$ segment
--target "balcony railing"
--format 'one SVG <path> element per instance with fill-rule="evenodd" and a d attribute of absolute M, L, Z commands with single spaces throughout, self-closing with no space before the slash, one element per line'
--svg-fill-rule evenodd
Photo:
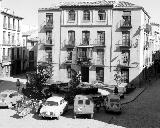
<path fill-rule="evenodd" d="M 122 40 L 122 43 L 120 44 L 119 45 L 120 48 L 131 48 L 131 41 L 129 40 Z"/>
<path fill-rule="evenodd" d="M 48 22 L 44 25 L 44 29 L 47 30 L 52 30 L 53 28 L 53 22 Z"/>
<path fill-rule="evenodd" d="M 65 47 L 68 48 L 74 48 L 75 46 L 75 41 L 68 41 L 68 44 L 65 44 Z"/>
<path fill-rule="evenodd" d="M 144 30 L 144 31 L 149 33 L 151 30 L 151 25 L 147 24 L 146 23 Z"/>
<path fill-rule="evenodd" d="M 129 68 L 130 66 L 129 59 L 127 60 L 122 59 L 118 62 L 120 63 L 116 66 L 118 66 L 122 68 Z"/>
<path fill-rule="evenodd" d="M 2 62 L 7 62 L 11 61 L 11 56 L 2 56 Z"/>
<path fill-rule="evenodd" d="M 124 21 L 124 19 L 120 21 L 120 27 L 123 28 L 132 28 L 131 21 L 130 19 L 125 19 Z"/>
<path fill-rule="evenodd" d="M 95 39 L 91 45 L 93 45 L 95 47 L 105 47 L 105 40 Z"/>
<path fill-rule="evenodd" d="M 96 59 L 92 61 L 93 65 L 102 65 L 103 67 L 104 63 L 104 59 Z"/>
<path fill-rule="evenodd" d="M 7 23 L 4 23 L 3 26 L 4 29 L 7 29 Z"/>
<path fill-rule="evenodd" d="M 52 39 L 48 40 L 46 40 L 44 44 L 46 46 L 52 46 L 53 44 Z"/>

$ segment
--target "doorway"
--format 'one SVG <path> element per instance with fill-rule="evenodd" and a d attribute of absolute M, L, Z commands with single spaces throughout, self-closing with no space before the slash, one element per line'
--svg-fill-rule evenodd
<path fill-rule="evenodd" d="M 81 67 L 82 81 L 83 82 L 89 82 L 89 67 Z"/>

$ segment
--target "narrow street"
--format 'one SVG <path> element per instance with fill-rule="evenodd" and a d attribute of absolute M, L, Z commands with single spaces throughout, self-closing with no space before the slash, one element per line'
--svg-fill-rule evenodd
<path fill-rule="evenodd" d="M 124 127 L 131 128 L 159 128 L 160 126 L 160 89 L 160 80 L 155 81 L 153 80 L 152 84 L 134 101 L 133 102 L 123 106 L 123 111 L 121 115 L 119 116 L 113 116 L 112 120 L 109 122 L 112 124 L 116 124 Z"/>
<path fill-rule="evenodd" d="M 1 119 L 0 126 L 2 128 L 7 128 L 14 127 L 16 128 L 21 127 L 26 128 L 30 127 L 39 128 L 46 128 L 50 126 L 62 128 L 70 128 L 74 127 L 79 128 L 109 128 L 113 127 L 114 128 L 118 127 L 133 128 L 159 128 L 160 126 L 160 106 L 159 108 L 160 102 L 159 98 L 160 96 L 160 79 L 156 81 L 153 81 L 151 85 L 134 101 L 128 104 L 123 105 L 122 112 L 121 114 L 107 113 L 103 110 L 99 112 L 95 112 L 94 117 L 94 119 L 87 119 L 83 118 L 73 119 L 73 114 L 72 110 L 70 110 L 66 113 L 58 120 L 52 119 L 54 120 L 43 119 L 43 120 L 39 117 L 32 114 L 27 115 L 27 116 L 22 119 L 20 119 L 15 115 L 15 111 L 7 109 L 0 109 L 0 115 L 1 113 L 0 121 Z M 14 82 L 5 81 L 1 81 L 0 86 L 1 84 L 1 89 L 9 88 L 10 89 L 15 89 L 15 87 Z"/>

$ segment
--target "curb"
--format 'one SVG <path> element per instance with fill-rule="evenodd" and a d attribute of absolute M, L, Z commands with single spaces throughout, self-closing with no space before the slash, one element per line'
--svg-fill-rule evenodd
<path fill-rule="evenodd" d="M 143 87 L 143 90 L 138 93 L 135 97 L 130 100 L 120 104 L 124 105 L 130 103 L 136 100 L 147 88 L 146 86 L 144 89 Z"/>

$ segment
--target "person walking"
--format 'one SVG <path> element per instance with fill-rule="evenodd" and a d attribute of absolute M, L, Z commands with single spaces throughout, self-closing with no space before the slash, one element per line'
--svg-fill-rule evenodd
<path fill-rule="evenodd" d="M 20 82 L 18 78 L 16 83 L 17 91 L 20 92 Z"/>

